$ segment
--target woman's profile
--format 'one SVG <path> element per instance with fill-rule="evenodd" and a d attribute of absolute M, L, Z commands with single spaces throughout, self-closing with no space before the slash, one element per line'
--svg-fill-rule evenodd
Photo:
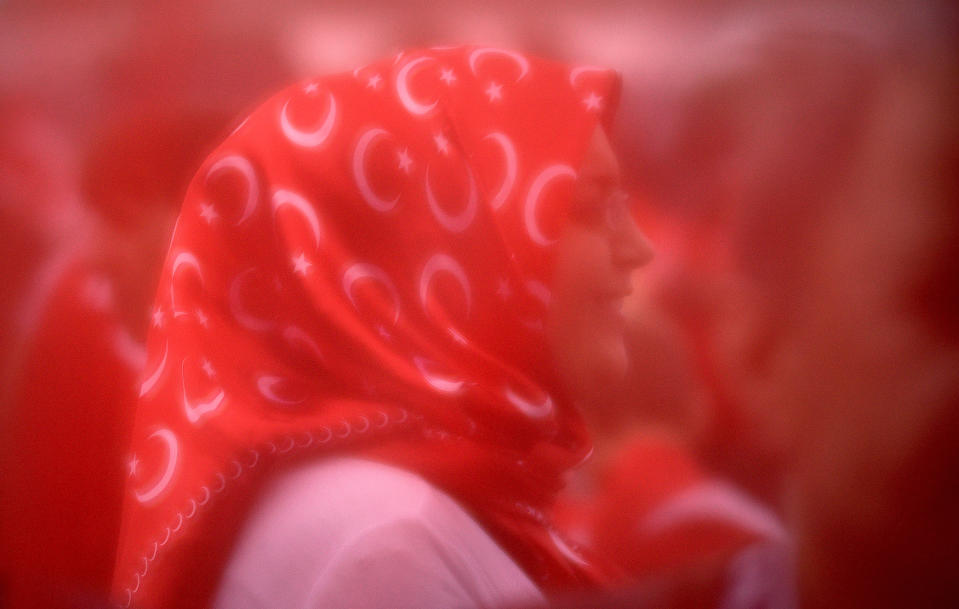
<path fill-rule="evenodd" d="M 410 51 L 350 72 L 306 81 L 284 90 L 255 110 L 204 163 L 187 192 L 158 291 L 147 365 L 128 465 L 129 480 L 114 588 L 117 603 L 140 607 L 474 607 L 533 602 L 554 591 L 592 586 L 605 579 L 604 566 L 566 541 L 545 515 L 567 471 L 588 456 L 590 446 L 585 415 L 576 406 L 595 384 L 610 382 L 626 369 L 620 310 L 632 270 L 649 260 L 649 247 L 633 224 L 606 135 L 618 95 L 618 78 L 609 70 L 572 66 L 493 48 L 459 47 Z"/>

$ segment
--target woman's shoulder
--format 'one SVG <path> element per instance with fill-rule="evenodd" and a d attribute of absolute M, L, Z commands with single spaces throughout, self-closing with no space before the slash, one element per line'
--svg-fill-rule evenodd
<path fill-rule="evenodd" d="M 478 602 L 538 598 L 536 588 L 463 507 L 420 476 L 393 466 L 357 458 L 338 458 L 304 465 L 278 478 L 264 493 L 244 527 L 222 583 L 217 606 L 260 607 L 253 599 L 283 598 L 337 603 L 348 600 L 350 606 L 365 606 L 365 602 L 379 596 L 383 585 L 392 590 L 394 605 L 405 597 L 414 604 L 427 601 L 466 607 Z M 425 585 L 432 589 L 428 594 L 443 593 L 443 598 L 424 598 Z M 417 582 L 413 588 L 403 593 L 403 581 Z"/>
<path fill-rule="evenodd" d="M 266 490 L 256 511 L 259 515 L 270 511 L 285 512 L 284 520 L 305 518 L 310 524 L 340 524 L 349 529 L 361 530 L 380 523 L 415 516 L 429 508 L 431 501 L 439 491 L 420 476 L 399 468 L 370 460 L 348 457 L 340 457 L 306 464 L 280 476 Z M 308 511 L 295 507 L 310 505 Z"/>
<path fill-rule="evenodd" d="M 448 528 L 450 522 L 461 527 L 472 522 L 468 514 L 444 493 L 416 474 L 393 466 L 361 458 L 339 457 L 304 464 L 279 476 L 267 486 L 254 506 L 241 532 L 238 548 L 242 551 L 243 546 L 289 548 L 304 544 L 314 550 L 312 557 L 298 557 L 312 562 L 331 555 L 372 531 L 389 529 L 395 537 L 407 530 L 415 532 L 424 527 Z"/>

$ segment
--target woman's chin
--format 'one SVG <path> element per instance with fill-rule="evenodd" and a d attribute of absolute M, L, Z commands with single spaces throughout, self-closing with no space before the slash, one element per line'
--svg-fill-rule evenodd
<path fill-rule="evenodd" d="M 594 337 L 591 342 L 587 343 L 572 360 L 572 364 L 564 374 L 578 401 L 585 404 L 592 404 L 612 401 L 625 378 L 628 366 L 628 362 L 625 345 L 621 337 L 598 338 Z"/>

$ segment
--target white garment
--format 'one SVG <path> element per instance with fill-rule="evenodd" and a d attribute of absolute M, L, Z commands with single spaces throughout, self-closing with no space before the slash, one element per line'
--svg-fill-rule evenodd
<path fill-rule="evenodd" d="M 544 597 L 525 574 L 464 509 L 439 490 L 415 474 L 391 466 L 355 458 L 338 458 L 306 465 L 281 476 L 268 487 L 245 524 L 214 599 L 214 609 L 460 609 L 540 604 Z"/>
<path fill-rule="evenodd" d="M 788 534 L 777 516 L 770 510 L 748 496 L 732 485 L 717 479 L 707 479 L 680 492 L 665 501 L 645 517 L 640 524 L 640 530 L 644 533 L 651 535 L 659 534 L 668 529 L 700 521 L 724 522 L 760 536 L 770 542 L 785 543 L 788 539 Z"/>

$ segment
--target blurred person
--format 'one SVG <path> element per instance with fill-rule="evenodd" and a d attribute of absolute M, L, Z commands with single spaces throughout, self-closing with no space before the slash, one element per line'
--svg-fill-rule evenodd
<path fill-rule="evenodd" d="M 124 112 L 129 108 L 152 108 L 161 100 L 183 107 L 194 108 L 229 116 L 239 115 L 294 77 L 289 59 L 283 55 L 283 33 L 277 31 L 272 20 L 278 15 L 295 18 L 294 6 L 272 7 L 261 11 L 271 19 L 255 18 L 261 9 L 249 3 L 234 7 L 226 5 L 172 0 L 163 3 L 137 2 L 130 10 L 130 21 L 121 51 L 109 57 L 98 77 L 98 93 L 106 112 Z"/>
<path fill-rule="evenodd" d="M 645 152 L 636 155 L 635 165 L 654 194 L 648 199 L 658 207 L 669 256 L 654 277 L 649 294 L 661 310 L 676 320 L 692 351 L 697 374 L 706 389 L 706 403 L 702 409 L 702 449 L 705 460 L 770 505 L 781 506 L 787 442 L 768 423 L 777 411 L 753 393 L 758 387 L 742 381 L 742 371 L 764 356 L 763 327 L 751 323 L 756 308 L 768 308 L 782 313 L 797 286 L 784 284 L 775 302 L 756 292 L 732 259 L 731 244 L 742 229 L 736 225 L 744 207 L 765 206 L 781 210 L 767 230 L 754 232 L 756 251 L 743 252 L 743 258 L 760 272 L 776 276 L 776 260 L 765 241 L 776 242 L 781 248 L 800 239 L 821 191 L 843 171 L 859 131 L 861 111 L 872 85 L 871 36 L 860 33 L 854 36 L 832 21 L 832 10 L 810 9 L 814 18 L 800 19 L 787 10 L 735 11 L 703 41 L 697 54 L 687 57 L 686 72 L 668 86 L 671 114 L 634 121 L 638 126 L 654 120 L 666 126 Z M 748 358 L 738 361 L 721 353 L 726 344 L 743 338 L 746 326 L 756 335 Z"/>
<path fill-rule="evenodd" d="M 37 323 L 34 304 L 45 297 L 57 268 L 66 255 L 59 243 L 69 231 L 78 236 L 83 235 L 87 226 L 79 200 L 73 144 L 63 131 L 37 101 L 26 96 L 4 98 L 0 104 L 0 249 L 0 271 L 4 284 L 0 299 L 0 321 L 4 330 L 0 335 L 0 509 L 11 504 L 7 475 L 8 455 L 18 439 L 16 424 L 19 412 L 17 391 L 32 332 Z M 11 587 L 16 580 L 5 535 L 0 541 L 0 605 L 8 607 Z M 4 508 L 0 521 L 5 521 L 7 514 Z"/>
<path fill-rule="evenodd" d="M 603 555 L 620 569 L 618 584 L 624 587 L 661 588 L 652 606 L 719 606 L 725 597 L 740 594 L 742 557 L 755 554 L 788 556 L 788 535 L 775 513 L 708 469 L 698 456 L 700 436 L 707 421 L 705 390 L 695 377 L 692 358 L 681 330 L 654 295 L 669 258 L 670 240 L 664 237 L 665 230 L 643 205 L 642 223 L 657 249 L 657 261 L 634 279 L 634 291 L 627 301 L 627 342 L 630 366 L 624 382 L 605 386 L 606 395 L 595 397 L 608 407 L 588 409 L 605 413 L 603 423 L 593 425 L 595 450 L 591 458 L 569 477 L 570 482 L 557 507 L 557 520 L 575 541 Z M 765 573 L 766 580 L 748 591 L 753 601 L 775 602 L 782 607 L 791 606 L 791 574 L 787 563 Z"/>
<path fill-rule="evenodd" d="M 161 281 L 156 307 L 165 321 L 152 335 L 130 458 L 126 505 L 114 591 L 120 605 L 143 607 L 489 607 L 540 599 L 559 590 L 597 585 L 605 579 L 603 564 L 578 553 L 551 524 L 546 513 L 566 470 L 588 454 L 588 434 L 576 402 L 595 385 L 621 376 L 626 366 L 620 309 L 632 271 L 651 256 L 617 191 L 619 169 L 605 134 L 615 108 L 619 82 L 611 71 L 573 67 L 498 49 L 465 47 L 412 51 L 341 74 L 308 80 L 284 90 L 252 114 L 204 163 L 188 191 Z"/>
<path fill-rule="evenodd" d="M 708 294 L 693 318 L 705 369 L 746 426 L 748 443 L 729 443 L 742 456 L 776 462 L 773 491 L 795 529 L 801 600 L 804 607 L 942 607 L 955 603 L 957 555 L 955 472 L 956 397 L 959 393 L 959 345 L 957 341 L 955 139 L 955 13 L 931 2 L 919 13 L 902 4 L 890 12 L 858 10 L 865 35 L 840 31 L 830 23 L 777 23 L 720 49 L 737 61 L 699 81 L 684 100 L 687 125 L 706 125 L 708 129 L 689 129 L 675 161 L 680 173 L 692 162 L 698 169 L 683 187 L 690 197 L 672 191 L 690 251 L 661 296 L 671 302 L 697 304 L 696 295 Z M 705 288 L 694 283 L 700 276 L 710 279 Z"/>
<path fill-rule="evenodd" d="M 956 75 L 953 49 L 890 58 L 866 115 L 866 126 L 852 168 L 835 192 L 835 208 L 815 228 L 803 277 L 811 287 L 810 296 L 796 304 L 802 318 L 794 334 L 790 356 L 777 370 L 785 407 L 783 427 L 796 430 L 793 506 L 799 541 L 799 563 L 806 606 L 944 607 L 959 600 L 959 526 L 956 519 L 959 497 L 954 482 L 959 459 L 955 446 L 959 431 L 959 287 L 957 189 Z"/>
<path fill-rule="evenodd" d="M 115 555 L 123 484 L 124 458 L 138 379 L 145 361 L 144 338 L 150 320 L 152 296 L 177 207 L 190 173 L 222 125 L 214 118 L 166 109 L 117 118 L 104 127 L 88 152 L 84 163 L 83 192 L 100 219 L 91 237 L 66 244 L 48 265 L 46 288 L 28 303 L 34 308 L 13 385 L 0 480 L 0 543 L 6 607 L 73 607 L 106 602 Z M 81 517 L 82 527 L 69 524 Z"/>
<path fill-rule="evenodd" d="M 43 269 L 56 254 L 60 243 L 68 233 L 77 236 L 84 233 L 87 220 L 77 194 L 77 169 L 72 161 L 75 154 L 74 145 L 56 122 L 43 110 L 37 100 L 23 96 L 5 98 L 0 103 L 0 228 L 0 262 L 0 274 L 4 279 L 4 288 L 0 295 L 0 321 L 5 329 L 0 341 L 0 404 L 8 404 L 23 340 L 32 322 L 29 310 L 32 296 L 45 288 Z M 9 413 L 4 406 L 0 421 Z M 0 423 L 0 430 L 8 426 Z"/>

